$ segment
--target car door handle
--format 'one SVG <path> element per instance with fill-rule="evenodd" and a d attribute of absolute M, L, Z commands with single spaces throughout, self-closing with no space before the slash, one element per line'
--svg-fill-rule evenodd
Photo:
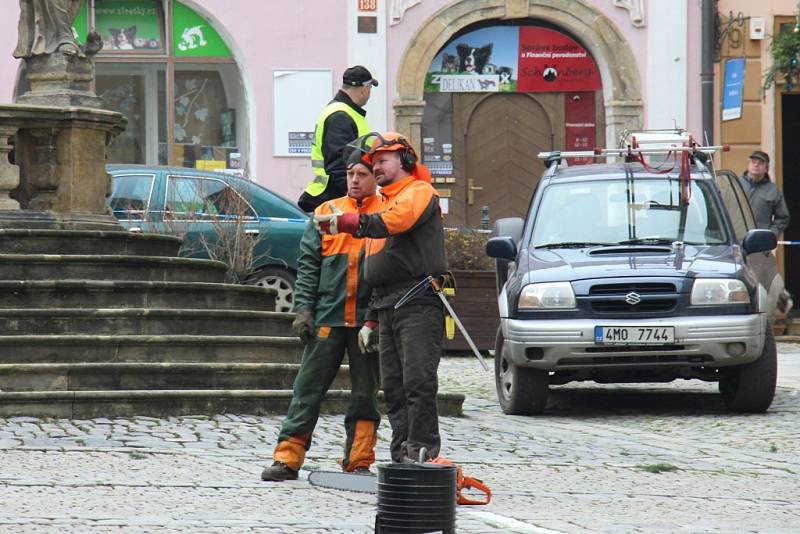
<path fill-rule="evenodd" d="M 260 230 L 256 229 L 245 229 L 245 232 L 243 232 L 247 235 L 256 235 L 260 234 Z"/>

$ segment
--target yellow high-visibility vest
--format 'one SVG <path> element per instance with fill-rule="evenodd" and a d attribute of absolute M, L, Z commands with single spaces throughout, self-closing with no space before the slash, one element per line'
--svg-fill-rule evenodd
<path fill-rule="evenodd" d="M 324 192 L 327 186 L 329 178 L 324 166 L 324 157 L 322 152 L 322 148 L 325 120 L 334 113 L 342 111 L 347 113 L 356 125 L 358 133 L 357 137 L 367 134 L 370 130 L 365 117 L 343 102 L 335 101 L 326 106 L 321 113 L 318 119 L 315 129 L 315 138 L 311 148 L 311 162 L 315 177 L 307 186 L 305 190 L 310 196 L 318 196 Z"/>

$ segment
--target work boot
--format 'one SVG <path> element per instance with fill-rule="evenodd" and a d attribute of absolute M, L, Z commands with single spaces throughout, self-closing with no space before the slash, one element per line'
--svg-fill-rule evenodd
<path fill-rule="evenodd" d="M 262 481 L 277 481 L 294 480 L 298 479 L 298 470 L 293 469 L 282 462 L 276 461 L 270 466 L 263 469 L 261 476 Z"/>

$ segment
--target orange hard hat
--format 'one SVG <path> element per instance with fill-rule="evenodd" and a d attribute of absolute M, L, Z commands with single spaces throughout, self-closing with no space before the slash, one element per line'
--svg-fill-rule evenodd
<path fill-rule="evenodd" d="M 391 151 L 413 149 L 407 139 L 402 134 L 395 132 L 385 132 L 383 133 L 377 133 L 371 147 L 370 153 L 374 153 L 380 151 Z"/>
<path fill-rule="evenodd" d="M 391 151 L 401 151 L 401 160 L 404 169 L 409 172 L 413 171 L 418 159 L 417 153 L 403 134 L 395 132 L 385 132 L 383 133 L 373 132 L 368 135 L 370 148 L 363 158 L 367 163 L 372 164 L 373 155 L 378 152 Z"/>

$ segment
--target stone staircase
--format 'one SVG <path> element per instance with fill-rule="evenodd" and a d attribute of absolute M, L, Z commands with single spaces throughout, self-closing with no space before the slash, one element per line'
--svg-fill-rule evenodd
<path fill-rule="evenodd" d="M 107 231 L 0 229 L 0 417 L 20 415 L 78 418 L 143 415 L 158 416 L 225 413 L 282 413 L 287 409 L 303 346 L 290 330 L 293 314 L 274 312 L 273 292 L 262 287 L 222 284 L 225 268 L 220 262 L 177 257 L 180 240 L 170 236 Z M 322 407 L 326 413 L 344 413 L 349 399 L 347 365 L 343 367 Z M 440 408 L 442 415 L 460 415 L 464 395 L 440 394 Z"/>

